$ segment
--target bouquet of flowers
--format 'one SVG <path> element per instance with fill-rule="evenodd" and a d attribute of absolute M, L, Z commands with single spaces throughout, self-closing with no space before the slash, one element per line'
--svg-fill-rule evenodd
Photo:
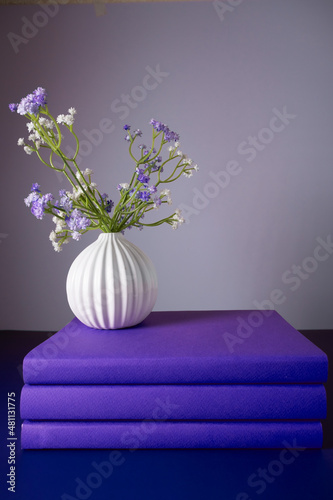
<path fill-rule="evenodd" d="M 76 111 L 72 106 L 66 114 L 59 114 L 56 119 L 49 111 L 47 104 L 47 92 L 39 86 L 34 92 L 21 99 L 19 103 L 9 105 L 10 110 L 24 116 L 29 120 L 27 126 L 29 134 L 27 143 L 24 138 L 19 138 L 17 143 L 29 155 L 35 153 L 41 162 L 56 171 L 64 174 L 71 186 L 72 191 L 60 190 L 58 200 L 50 193 L 42 194 L 38 183 L 33 183 L 30 194 L 24 200 L 26 205 L 37 219 L 42 219 L 46 213 L 52 215 L 55 228 L 51 232 L 49 238 L 55 250 L 59 252 L 70 239 L 79 240 L 83 234 L 90 230 L 99 229 L 105 232 L 122 232 L 133 227 L 141 229 L 145 226 L 156 226 L 166 222 L 174 229 L 184 222 L 179 210 L 175 210 L 171 215 L 152 223 L 143 223 L 145 213 L 158 209 L 163 204 L 171 204 L 170 190 L 164 186 L 176 180 L 182 175 L 190 178 L 198 168 L 189 157 L 180 151 L 179 135 L 169 129 L 167 125 L 153 119 L 150 122 L 152 129 L 152 141 L 150 147 L 140 143 L 138 155 L 133 152 L 134 142 L 143 134 L 138 128 L 132 132 L 129 124 L 123 127 L 126 134 L 125 139 L 128 143 L 130 156 L 136 165 L 129 183 L 120 183 L 117 188 L 121 197 L 116 205 L 106 193 L 101 193 L 92 179 L 92 170 L 87 168 L 83 171 L 79 169 L 76 159 L 79 152 L 79 140 L 73 129 Z M 64 138 L 60 127 L 65 127 L 74 138 L 76 145 L 75 153 L 70 157 L 66 155 L 61 147 Z M 162 148 L 168 145 L 168 154 L 162 159 Z M 53 163 L 56 156 L 60 158 L 62 167 Z"/>

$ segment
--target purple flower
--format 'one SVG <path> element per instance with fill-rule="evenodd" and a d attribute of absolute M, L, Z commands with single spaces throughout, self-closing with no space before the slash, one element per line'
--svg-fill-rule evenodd
<path fill-rule="evenodd" d="M 42 220 L 44 215 L 44 208 L 45 208 L 41 198 L 39 198 L 33 202 L 31 208 L 31 212 L 37 219 Z"/>
<path fill-rule="evenodd" d="M 151 162 L 150 165 L 151 171 L 154 172 L 158 171 L 160 167 L 155 162 Z"/>
<path fill-rule="evenodd" d="M 36 191 L 32 191 L 28 196 L 28 197 L 24 199 L 24 201 L 27 207 L 31 207 L 29 206 L 34 202 L 39 199 L 39 195 Z"/>
<path fill-rule="evenodd" d="M 105 209 L 107 213 L 110 213 L 114 205 L 114 203 L 111 199 L 107 199 L 108 197 L 109 196 L 105 193 L 101 195 L 101 202 L 104 201 L 105 205 Z"/>
<path fill-rule="evenodd" d="M 136 171 L 138 174 L 137 178 L 140 183 L 147 185 L 150 179 L 150 177 L 144 174 L 144 170 L 139 168 L 137 168 Z"/>
<path fill-rule="evenodd" d="M 152 193 L 156 193 L 157 191 L 157 190 L 156 186 L 150 186 L 149 188 L 149 192 Z"/>
<path fill-rule="evenodd" d="M 180 137 L 178 134 L 170 130 L 167 125 L 164 124 L 153 119 L 149 122 L 157 132 L 163 131 L 164 133 L 164 139 L 168 142 L 175 140 L 173 141 L 178 141 Z"/>
<path fill-rule="evenodd" d="M 106 201 L 106 207 L 105 209 L 107 213 L 110 213 L 114 205 L 114 202 L 110 199 Z"/>
<path fill-rule="evenodd" d="M 54 199 L 52 194 L 48 193 L 42 196 L 40 190 L 40 186 L 37 182 L 32 185 L 31 191 L 27 198 L 24 199 L 26 206 L 31 207 L 31 213 L 38 219 L 43 219 L 46 207 L 49 202 Z"/>
<path fill-rule="evenodd" d="M 128 134 L 127 137 L 126 135 L 124 139 L 129 142 L 130 141 L 130 137 Z"/>
<path fill-rule="evenodd" d="M 32 185 L 31 192 L 36 192 L 40 193 L 40 185 L 37 183 L 33 183 Z"/>
<path fill-rule="evenodd" d="M 74 209 L 70 215 L 65 218 L 66 223 L 69 228 L 73 233 L 75 235 L 74 239 L 78 239 L 76 233 L 81 230 L 85 230 L 91 223 L 90 219 L 89 219 L 82 214 L 80 210 L 76 209 Z"/>
<path fill-rule="evenodd" d="M 26 113 L 37 115 L 39 111 L 40 106 L 44 106 L 47 102 L 47 96 L 46 91 L 41 87 L 37 87 L 32 94 L 28 94 L 26 97 L 22 98 L 19 104 L 10 104 L 9 107 L 11 111 L 17 111 L 18 114 L 23 115 L 28 114 Z"/>
<path fill-rule="evenodd" d="M 157 196 L 155 196 L 154 199 L 154 203 L 156 207 L 160 206 L 162 202 L 161 198 Z"/>
<path fill-rule="evenodd" d="M 61 196 L 59 205 L 63 208 L 68 212 L 71 210 L 72 210 L 73 202 L 67 195 L 65 191 L 66 190 L 60 190 L 59 193 L 60 197 Z"/>
<path fill-rule="evenodd" d="M 179 141 L 180 137 L 179 134 L 175 133 L 176 132 L 171 131 L 167 128 L 164 132 L 165 133 L 164 137 L 167 142 L 174 141 Z"/>
<path fill-rule="evenodd" d="M 155 172 L 158 171 L 163 172 L 163 167 L 162 167 L 156 163 L 157 161 L 156 159 L 155 161 L 150 163 L 149 165 L 151 170 L 151 172 Z"/>
<path fill-rule="evenodd" d="M 41 87 L 38 87 L 33 93 L 34 99 L 36 103 L 40 106 L 44 106 L 47 102 L 47 94 L 45 89 Z"/>
<path fill-rule="evenodd" d="M 18 104 L 19 103 L 11 103 L 10 105 L 9 103 L 9 108 L 11 112 L 17 112 Z"/>
<path fill-rule="evenodd" d="M 34 95 L 30 94 L 24 98 L 22 98 L 19 104 L 17 109 L 17 113 L 21 115 L 24 115 L 28 113 L 35 114 L 38 109 L 39 106 L 35 103 L 33 101 L 33 96 Z"/>
<path fill-rule="evenodd" d="M 52 194 L 50 193 L 48 193 L 42 196 L 42 202 L 45 206 L 50 200 L 51 202 L 54 198 Z"/>
<path fill-rule="evenodd" d="M 138 191 L 136 197 L 141 200 L 146 202 L 149 201 L 150 197 L 150 195 L 149 191 Z"/>
<path fill-rule="evenodd" d="M 125 124 L 123 128 L 123 129 L 127 131 L 128 129 L 129 131 L 131 127 L 129 126 L 131 125 Z"/>
<path fill-rule="evenodd" d="M 141 137 L 142 135 L 142 131 L 140 129 L 136 129 L 134 132 L 134 136 L 138 136 Z"/>
<path fill-rule="evenodd" d="M 161 122 L 159 122 L 153 119 L 152 120 L 151 118 L 150 123 L 156 131 L 159 131 L 157 132 L 164 130 L 165 125 Z"/>

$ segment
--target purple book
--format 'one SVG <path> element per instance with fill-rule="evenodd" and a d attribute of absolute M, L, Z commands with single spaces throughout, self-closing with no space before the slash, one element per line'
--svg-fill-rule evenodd
<path fill-rule="evenodd" d="M 182 422 L 157 422 L 153 421 L 135 422 L 44 422 L 24 421 L 22 425 L 21 444 L 22 449 L 45 449 L 49 448 L 66 449 L 74 448 L 78 449 L 87 448 L 121 448 L 134 450 L 140 448 L 288 448 L 320 448 L 322 444 L 322 428 L 320 422 Z"/>
<path fill-rule="evenodd" d="M 169 418 L 173 420 L 263 420 L 268 419 L 272 420 L 289 419 L 319 420 L 326 418 L 326 395 L 324 386 L 319 384 L 305 385 L 216 385 L 83 385 L 79 386 L 61 385 L 24 385 L 21 395 L 21 418 L 32 420 L 117 420 L 162 419 Z"/>
<path fill-rule="evenodd" d="M 153 312 L 140 324 L 132 328 L 115 330 L 98 330 L 87 327 L 75 318 L 64 328 L 27 354 L 23 363 L 24 383 L 35 384 L 204 384 L 219 383 L 223 384 L 322 383 L 327 380 L 328 364 L 326 355 L 281 317 L 276 311 L 221 311 Z"/>

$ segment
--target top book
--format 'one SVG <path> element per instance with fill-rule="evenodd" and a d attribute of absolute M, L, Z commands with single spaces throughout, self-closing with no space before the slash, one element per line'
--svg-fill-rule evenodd
<path fill-rule="evenodd" d="M 75 318 L 61 330 L 28 353 L 24 358 L 23 367 L 24 382 L 29 384 L 203 384 L 322 383 L 327 380 L 328 362 L 327 355 L 296 330 L 276 312 L 267 310 L 235 311 L 195 311 L 153 312 L 139 325 L 127 329 L 109 330 L 98 330 L 87 327 Z"/>

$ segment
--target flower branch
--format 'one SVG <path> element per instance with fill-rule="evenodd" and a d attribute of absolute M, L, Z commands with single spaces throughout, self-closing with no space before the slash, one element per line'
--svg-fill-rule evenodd
<path fill-rule="evenodd" d="M 196 164 L 179 150 L 179 135 L 169 129 L 167 125 L 152 119 L 150 123 L 152 127 L 151 146 L 139 145 L 140 152 L 137 158 L 133 151 L 133 146 L 142 134 L 140 128 L 131 133 L 129 124 L 123 127 L 126 132 L 125 140 L 129 143 L 129 154 L 135 166 L 129 183 L 122 183 L 117 186 L 120 198 L 116 206 L 106 193 L 101 194 L 96 185 L 92 180 L 92 170 L 87 168 L 83 171 L 78 167 L 76 159 L 78 155 L 80 146 L 79 140 L 73 129 L 75 120 L 76 110 L 72 106 L 66 114 L 60 114 L 55 118 L 50 112 L 47 105 L 47 95 L 45 89 L 38 87 L 34 92 L 21 99 L 19 103 L 9 105 L 10 110 L 28 118 L 28 143 L 21 137 L 17 143 L 29 155 L 35 153 L 42 163 L 55 171 L 63 173 L 73 191 L 60 190 L 58 200 L 50 193 L 42 194 L 38 183 L 33 184 L 30 193 L 24 201 L 36 218 L 42 220 L 46 214 L 51 215 L 55 226 L 49 237 L 55 250 L 60 251 L 63 245 L 71 239 L 78 240 L 88 231 L 98 228 L 104 232 L 122 232 L 133 227 L 141 229 L 145 226 L 158 226 L 166 222 L 175 229 L 184 222 L 179 209 L 169 216 L 152 223 L 142 223 L 146 213 L 159 209 L 163 205 L 172 203 L 170 189 L 157 190 L 160 184 L 168 184 L 180 178 L 182 174 L 189 178 L 198 168 Z M 67 156 L 61 148 L 64 138 L 61 127 L 65 128 L 75 141 L 76 147 L 72 157 Z M 60 158 L 63 166 L 60 168 L 54 164 L 54 154 Z M 169 144 L 167 157 L 163 162 L 162 155 L 163 147 Z M 42 153 L 47 148 L 50 152 L 48 161 L 44 159 Z M 169 171 L 169 166 L 173 162 L 177 163 Z M 154 175 L 156 178 L 155 183 L 151 182 Z"/>

